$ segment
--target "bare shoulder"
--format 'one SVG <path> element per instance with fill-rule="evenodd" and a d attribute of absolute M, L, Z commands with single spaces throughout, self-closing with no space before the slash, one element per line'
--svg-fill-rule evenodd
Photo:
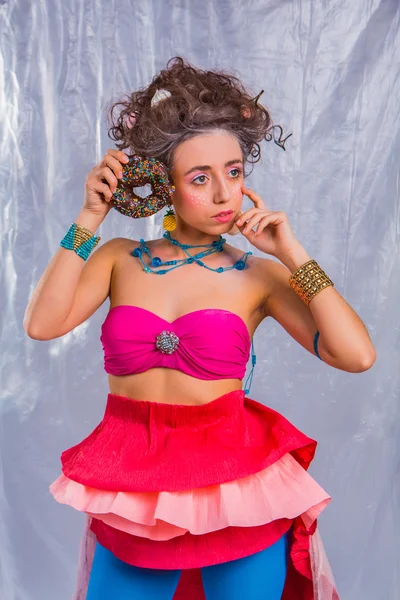
<path fill-rule="evenodd" d="M 264 257 L 259 257 L 259 267 L 262 274 L 268 278 L 268 280 L 272 287 L 281 282 L 290 278 L 291 273 L 287 267 L 277 260 Z"/>
<path fill-rule="evenodd" d="M 107 251 L 111 252 L 115 251 L 117 252 L 121 249 L 132 246 L 138 245 L 141 243 L 137 240 L 134 240 L 130 238 L 116 237 L 109 240 L 102 245 L 102 247 L 107 247 Z"/>
<path fill-rule="evenodd" d="M 102 278 L 111 278 L 111 275 L 115 267 L 119 262 L 120 258 L 130 253 L 141 242 L 134 240 L 120 237 L 116 237 L 109 240 L 100 245 L 90 256 L 83 270 L 83 278 L 93 277 Z"/>
<path fill-rule="evenodd" d="M 132 249 L 139 245 L 141 243 L 137 240 L 133 240 L 129 238 L 117 237 L 109 240 L 103 244 L 98 248 L 97 253 L 101 253 L 105 259 L 117 259 L 121 253 L 126 253 L 127 250 Z"/>
<path fill-rule="evenodd" d="M 280 301 L 287 293 L 294 294 L 289 285 L 289 278 L 291 274 L 290 270 L 277 260 L 265 257 L 251 257 L 252 270 L 254 275 L 262 287 L 262 303 L 265 316 L 273 316 L 272 306 L 275 301 Z"/>

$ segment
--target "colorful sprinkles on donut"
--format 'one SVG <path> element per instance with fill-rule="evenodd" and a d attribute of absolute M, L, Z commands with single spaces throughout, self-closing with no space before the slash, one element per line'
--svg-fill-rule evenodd
<path fill-rule="evenodd" d="M 132 155 L 129 160 L 128 164 L 124 166 L 120 185 L 117 188 L 111 199 L 115 209 L 124 215 L 134 218 L 139 218 L 151 216 L 161 210 L 164 206 L 169 205 L 171 196 L 174 191 L 174 187 L 170 183 L 168 173 L 164 164 L 156 159 Z M 152 187 L 152 193 L 144 198 L 134 193 L 134 189 L 148 184 Z"/>

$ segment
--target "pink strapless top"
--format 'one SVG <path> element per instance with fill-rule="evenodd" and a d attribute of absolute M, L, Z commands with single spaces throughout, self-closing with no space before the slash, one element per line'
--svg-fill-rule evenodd
<path fill-rule="evenodd" d="M 111 308 L 101 328 L 101 340 L 104 352 L 104 367 L 106 372 L 113 375 L 124 375 L 140 373 L 156 367 L 160 367 L 176 369 L 199 379 L 210 380 L 233 378 L 243 379 L 250 354 L 251 341 L 247 327 L 242 318 L 230 311 L 221 309 L 201 309 L 182 315 L 171 323 L 150 311 L 140 307 L 128 305 L 122 305 Z"/>

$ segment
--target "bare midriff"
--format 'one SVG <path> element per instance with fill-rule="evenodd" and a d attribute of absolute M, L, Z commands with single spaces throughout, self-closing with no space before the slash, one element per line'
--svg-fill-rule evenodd
<path fill-rule="evenodd" d="M 202 405 L 232 391 L 242 389 L 242 381 L 238 379 L 202 380 L 173 369 L 161 368 L 153 368 L 145 372 L 132 375 L 117 376 L 108 374 L 110 393 L 136 400 L 170 404 L 191 405 Z"/>

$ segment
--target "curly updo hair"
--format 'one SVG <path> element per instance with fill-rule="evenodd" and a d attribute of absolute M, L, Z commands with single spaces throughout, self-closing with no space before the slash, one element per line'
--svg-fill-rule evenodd
<path fill-rule="evenodd" d="M 107 117 L 111 126 L 108 132 L 109 137 L 115 141 L 119 150 L 131 149 L 133 153 L 146 157 L 153 157 L 164 163 L 169 170 L 173 168 L 174 151 L 180 143 L 194 136 L 214 130 L 225 130 L 235 135 L 240 145 L 245 162 L 255 163 L 260 159 L 261 153 L 260 142 L 264 139 L 268 141 L 273 140 L 284 149 L 284 143 L 289 136 L 282 140 L 282 127 L 272 124 L 270 114 L 258 101 L 262 93 L 253 98 L 238 78 L 228 73 L 202 70 L 193 66 L 180 57 L 174 57 L 168 62 L 167 67 L 159 72 L 149 85 L 135 92 L 111 106 L 108 111 Z M 274 135 L 276 127 L 280 130 L 279 139 Z M 155 102 L 157 95 L 160 99 Z"/>

